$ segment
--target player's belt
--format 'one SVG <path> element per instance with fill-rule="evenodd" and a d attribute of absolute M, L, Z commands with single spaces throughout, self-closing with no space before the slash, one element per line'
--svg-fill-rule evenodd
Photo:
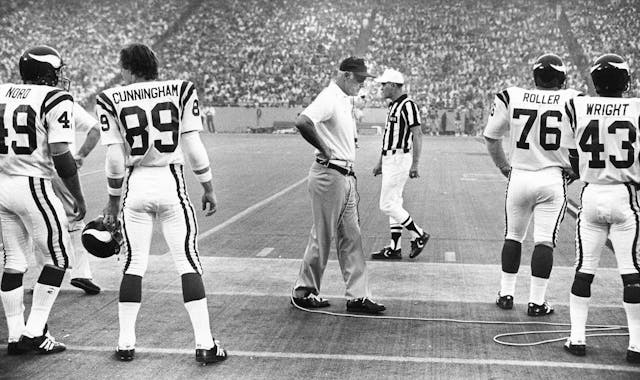
<path fill-rule="evenodd" d="M 316 159 L 316 162 L 326 167 L 337 171 L 343 175 L 346 176 L 355 176 L 355 174 L 353 170 L 349 168 L 345 168 L 338 165 L 336 165 L 332 163 L 323 161 L 319 159 Z"/>
<path fill-rule="evenodd" d="M 400 148 L 402 149 L 397 149 L 383 150 L 382 153 L 383 156 L 392 155 L 398 153 L 407 153 L 411 150 L 408 148 Z"/>

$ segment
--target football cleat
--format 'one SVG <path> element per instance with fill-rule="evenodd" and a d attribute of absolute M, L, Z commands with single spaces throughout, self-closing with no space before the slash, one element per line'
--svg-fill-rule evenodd
<path fill-rule="evenodd" d="M 81 241 L 83 246 L 91 255 L 101 258 L 105 258 L 116 255 L 120 252 L 122 241 L 123 241 L 119 226 L 116 228 L 115 232 L 110 231 L 103 223 L 103 217 L 100 216 L 86 224 L 82 232 Z"/>
<path fill-rule="evenodd" d="M 418 256 L 422 251 L 424 248 L 430 237 L 430 235 L 425 231 L 423 234 L 411 242 L 411 252 L 409 256 L 410 258 L 414 258 Z"/>
<path fill-rule="evenodd" d="M 38 354 L 51 354 L 61 352 L 66 350 L 66 346 L 62 343 L 55 340 L 48 331 L 47 325 L 45 325 L 43 335 L 35 337 L 29 337 L 22 335 L 17 343 L 17 349 L 23 353 L 33 351 Z"/>
<path fill-rule="evenodd" d="M 69 80 L 63 77 L 62 71 L 64 63 L 59 52 L 51 47 L 42 45 L 27 49 L 20 58 L 19 63 L 19 69 L 22 80 L 26 83 L 32 83 L 40 85 L 57 86 L 60 84 L 62 88 L 68 91 L 69 84 Z"/>
<path fill-rule="evenodd" d="M 533 303 L 532 302 L 528 303 L 528 308 L 527 312 L 528 316 L 536 317 L 548 315 L 553 313 L 554 309 L 545 301 L 542 305 L 538 305 Z"/>
<path fill-rule="evenodd" d="M 630 363 L 636 364 L 640 364 L 640 352 L 634 350 L 628 349 L 627 352 L 626 357 L 626 361 Z"/>
<path fill-rule="evenodd" d="M 327 307 L 330 306 L 329 301 L 324 299 L 313 293 L 309 293 L 306 297 L 295 297 L 291 298 L 291 303 L 300 307 L 310 309 Z"/>
<path fill-rule="evenodd" d="M 601 95 L 612 95 L 622 93 L 628 89 L 630 78 L 630 69 L 628 64 L 621 56 L 614 54 L 604 54 L 596 59 L 590 70 L 591 76 L 596 92 Z"/>
<path fill-rule="evenodd" d="M 220 342 L 214 339 L 214 346 L 209 349 L 202 349 L 200 348 L 196 349 L 195 358 L 196 362 L 200 363 L 203 365 L 220 362 L 226 360 L 228 357 L 227 351 L 220 346 Z"/>
<path fill-rule="evenodd" d="M 543 88 L 562 88 L 565 82 L 567 70 L 561 58 L 554 54 L 544 54 L 537 58 L 533 66 L 533 71 L 535 86 Z"/>
<path fill-rule="evenodd" d="M 95 295 L 99 294 L 101 290 L 99 286 L 92 281 L 92 279 L 86 278 L 74 278 L 69 282 L 73 286 L 82 289 L 86 294 L 91 295 Z"/>
<path fill-rule="evenodd" d="M 507 310 L 509 310 L 513 308 L 513 297 L 514 296 L 510 295 L 501 296 L 499 291 L 498 293 L 498 297 L 496 300 L 496 304 L 499 308 Z"/>
<path fill-rule="evenodd" d="M 571 354 L 577 356 L 585 356 L 586 354 L 586 346 L 585 342 L 578 342 L 574 345 L 569 338 L 567 340 L 564 345 L 564 349 Z"/>
<path fill-rule="evenodd" d="M 398 260 L 402 259 L 401 249 L 397 249 L 395 250 L 390 247 L 384 247 L 379 251 L 371 254 L 371 259 L 378 260 Z"/>
<path fill-rule="evenodd" d="M 123 361 L 131 361 L 134 359 L 135 355 L 135 348 L 131 347 L 126 348 L 122 349 L 119 347 L 115 350 L 115 355 L 118 360 Z"/>

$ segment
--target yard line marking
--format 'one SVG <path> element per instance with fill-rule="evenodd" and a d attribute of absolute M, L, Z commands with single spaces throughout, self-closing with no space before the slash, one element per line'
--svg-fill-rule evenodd
<path fill-rule="evenodd" d="M 198 238 L 199 241 L 222 229 L 231 224 L 260 208 L 298 186 L 303 183 L 307 181 L 308 175 L 300 180 L 291 185 L 286 188 L 259 202 L 251 206 L 230 218 L 225 221 L 206 231 L 200 234 Z"/>
<path fill-rule="evenodd" d="M 100 170 L 96 170 L 87 172 L 80 172 L 80 177 L 86 176 L 94 174 L 101 173 L 105 170 L 101 169 Z"/>
<path fill-rule="evenodd" d="M 274 248 L 268 247 L 270 248 L 264 248 L 259 252 L 258 252 L 256 256 L 259 257 L 265 257 L 269 255 L 273 250 L 274 252 Z"/>
<path fill-rule="evenodd" d="M 344 354 L 333 354 L 290 352 L 244 351 L 228 350 L 229 355 L 239 357 L 255 357 L 279 359 L 332 360 L 376 362 L 410 363 L 427 364 L 453 364 L 481 366 L 494 365 L 521 367 L 557 368 L 602 371 L 614 371 L 634 373 L 640 373 L 640 368 L 630 366 L 577 362 L 539 361 L 493 359 L 475 359 L 428 357 L 414 357 Z M 194 349 L 136 347 L 136 353 L 176 354 L 185 355 L 192 355 Z M 68 350 L 91 352 L 113 352 L 114 348 L 110 346 L 82 346 L 68 345 Z"/>
<path fill-rule="evenodd" d="M 456 253 L 453 251 L 448 251 L 444 253 L 444 256 L 445 262 L 455 262 L 456 260 Z"/>

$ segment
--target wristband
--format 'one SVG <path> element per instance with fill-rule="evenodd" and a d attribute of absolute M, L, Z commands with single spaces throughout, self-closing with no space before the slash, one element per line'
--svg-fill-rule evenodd
<path fill-rule="evenodd" d="M 115 188 L 108 186 L 107 188 L 109 196 L 114 196 L 118 197 L 121 196 L 122 192 L 122 187 L 116 188 Z"/>
<path fill-rule="evenodd" d="M 199 174 L 195 173 L 194 173 L 199 182 L 203 183 L 204 182 L 208 182 L 212 180 L 212 174 L 211 169 L 208 169 L 204 172 Z"/>

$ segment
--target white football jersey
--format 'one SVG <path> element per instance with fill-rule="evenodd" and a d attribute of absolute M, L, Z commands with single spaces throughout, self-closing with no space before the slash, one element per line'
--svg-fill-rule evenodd
<path fill-rule="evenodd" d="M 172 164 L 184 164 L 184 159 L 180 144 L 180 138 L 183 133 L 203 130 L 197 95 L 193 82 L 180 80 L 152 81 L 135 83 L 125 86 L 108 89 L 99 94 L 96 99 L 97 105 L 96 109 L 101 127 L 102 145 L 124 144 L 127 166 L 166 166 Z"/>
<path fill-rule="evenodd" d="M 55 172 L 55 168 L 50 154 L 49 143 L 73 143 L 75 139 L 74 116 L 74 102 L 72 96 L 67 92 L 56 87 L 42 85 L 20 84 L 1 84 L 0 89 L 0 171 L 12 175 L 18 175 L 45 178 L 52 178 Z"/>
<path fill-rule="evenodd" d="M 484 131 L 484 136 L 494 139 L 500 139 L 509 132 L 509 154 L 510 165 L 514 168 L 534 171 L 549 167 L 570 167 L 567 148 L 561 147 L 561 127 L 564 116 L 564 105 L 567 100 L 576 96 L 581 92 L 572 89 L 552 90 L 529 90 L 517 87 L 510 87 L 496 95 L 492 111 Z"/>
<path fill-rule="evenodd" d="M 639 132 L 640 114 L 640 98 L 584 97 L 578 97 L 567 102 L 566 106 L 567 118 L 563 122 L 564 136 L 561 144 L 568 149 L 578 149 L 580 177 L 583 182 L 598 184 L 611 184 L 635 182 L 640 182 L 640 167 L 637 156 L 640 152 Z"/>

